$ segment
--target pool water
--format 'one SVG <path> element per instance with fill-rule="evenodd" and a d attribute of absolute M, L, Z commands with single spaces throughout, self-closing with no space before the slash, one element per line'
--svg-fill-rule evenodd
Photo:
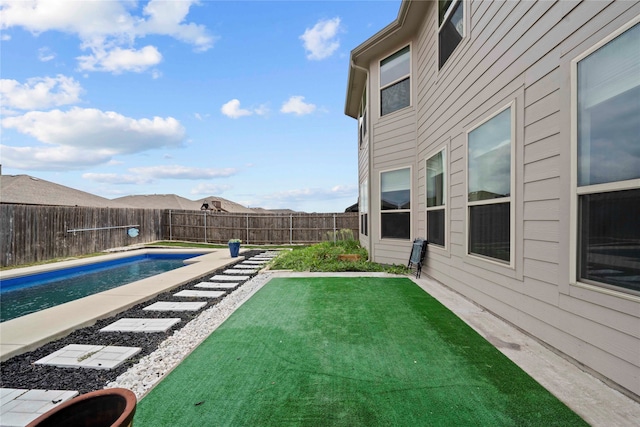
<path fill-rule="evenodd" d="M 184 266 L 184 260 L 202 254 L 146 254 L 115 260 L 91 264 L 83 266 L 10 279 L 0 280 L 0 322 L 12 319 L 120 286 Z"/>

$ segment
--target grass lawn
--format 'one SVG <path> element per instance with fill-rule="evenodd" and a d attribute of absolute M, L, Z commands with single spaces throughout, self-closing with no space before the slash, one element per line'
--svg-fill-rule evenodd
<path fill-rule="evenodd" d="M 451 312 L 407 278 L 301 278 L 273 279 L 241 307 L 138 404 L 134 425 L 139 426 L 526 426 L 574 426 L 587 425 L 580 418 Z"/>

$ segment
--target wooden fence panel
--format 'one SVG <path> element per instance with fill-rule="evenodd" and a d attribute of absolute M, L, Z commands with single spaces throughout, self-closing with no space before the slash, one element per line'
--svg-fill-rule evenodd
<path fill-rule="evenodd" d="M 229 239 L 237 238 L 248 244 L 308 244 L 333 239 L 333 232 L 343 229 L 351 230 L 354 237 L 358 237 L 358 213 L 329 213 L 317 214 L 298 213 L 281 215 L 275 214 L 249 214 L 219 213 L 191 211 L 177 211 L 171 210 L 164 213 L 165 225 L 163 230 L 165 239 L 172 240 L 214 243 L 227 243 Z"/>
<path fill-rule="evenodd" d="M 229 239 L 237 238 L 248 244 L 309 244 L 332 239 L 336 231 L 350 228 L 354 236 L 358 237 L 358 213 L 336 213 L 316 214 L 296 213 L 280 215 L 276 214 L 248 214 L 218 213 L 207 211 L 179 211 L 144 209 L 80 207 L 0 204 L 0 266 L 22 265 L 57 258 L 72 257 L 126 246 L 163 240 L 171 240 L 213 243 L 227 243 Z M 139 229 L 139 236 L 128 237 L 127 230 L 131 225 Z"/>
<path fill-rule="evenodd" d="M 77 256 L 135 244 L 152 242 L 162 239 L 162 210 L 115 208 L 101 208 L 57 206 L 0 204 L 0 265 L 7 266 L 27 264 L 51 259 Z M 134 224 L 139 230 L 139 236 L 130 238 L 126 230 Z"/>

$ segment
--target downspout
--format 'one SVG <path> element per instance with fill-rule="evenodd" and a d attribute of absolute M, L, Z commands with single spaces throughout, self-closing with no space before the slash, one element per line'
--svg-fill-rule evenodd
<path fill-rule="evenodd" d="M 369 257 L 369 261 L 374 260 L 374 247 L 372 243 L 372 227 L 370 227 L 371 221 L 371 188 L 373 187 L 371 182 L 372 176 L 371 172 L 372 162 L 372 143 L 371 145 L 372 137 L 371 131 L 372 115 L 372 111 L 367 104 L 369 114 L 369 118 L 367 121 L 366 130 L 369 141 L 367 173 L 367 190 L 369 194 L 367 194 L 367 212 L 368 218 L 367 222 L 368 232 L 367 236 Z M 351 67 L 363 71 L 366 76 L 365 88 L 368 92 L 367 99 L 367 103 L 370 104 L 372 97 L 371 91 L 369 90 L 369 69 L 358 65 L 354 61 L 352 57 L 350 60 Z"/>

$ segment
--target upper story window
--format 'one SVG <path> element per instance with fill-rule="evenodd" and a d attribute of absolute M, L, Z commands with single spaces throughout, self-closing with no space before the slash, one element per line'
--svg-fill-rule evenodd
<path fill-rule="evenodd" d="M 410 47 L 407 46 L 390 56 L 384 59 L 380 63 L 380 92 L 381 116 L 385 115 L 409 106 L 411 102 L 410 85 L 411 59 L 410 61 Z"/>
<path fill-rule="evenodd" d="M 640 19 L 636 18 L 633 22 L 573 61 L 572 68 L 575 101 L 574 128 L 575 136 L 573 149 L 577 167 L 574 191 L 574 229 L 577 233 L 573 235 L 572 244 L 577 246 L 577 278 L 580 282 L 629 291 L 640 296 L 640 53 Z"/>
<path fill-rule="evenodd" d="M 427 239 L 428 243 L 443 247 L 445 247 L 446 217 L 446 149 L 444 149 L 426 160 L 426 193 Z"/>
<path fill-rule="evenodd" d="M 396 170 L 381 172 L 380 176 L 381 226 L 381 238 L 410 239 L 411 231 L 411 168 L 405 168 Z"/>
<path fill-rule="evenodd" d="M 464 4 L 463 0 L 439 0 L 439 67 L 441 69 L 461 41 L 464 36 Z"/>
<path fill-rule="evenodd" d="M 512 241 L 512 202 L 511 204 L 512 178 L 513 109 L 510 105 L 476 127 L 468 133 L 468 198 L 467 202 L 468 212 L 468 253 L 494 259 L 501 262 L 511 263 Z"/>
<path fill-rule="evenodd" d="M 358 125 L 358 133 L 359 145 L 361 146 L 366 136 L 367 130 L 367 96 L 366 83 L 365 88 L 363 93 L 359 110 Z"/>

